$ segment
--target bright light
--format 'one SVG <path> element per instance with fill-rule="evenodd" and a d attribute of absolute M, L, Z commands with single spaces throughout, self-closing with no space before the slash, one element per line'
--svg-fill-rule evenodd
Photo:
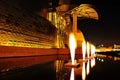
<path fill-rule="evenodd" d="M 69 43 L 70 47 L 70 51 L 72 62 L 73 65 L 74 63 L 75 55 L 76 43 L 75 37 L 73 33 L 70 34 Z"/>
<path fill-rule="evenodd" d="M 74 80 L 74 67 L 73 69 L 72 67 L 71 72 L 70 80 Z"/>
<path fill-rule="evenodd" d="M 95 56 L 95 46 L 93 45 L 91 45 L 91 56 Z"/>
<path fill-rule="evenodd" d="M 84 42 L 86 41 L 82 42 L 82 50 L 83 60 L 85 60 L 86 50 L 86 42 Z"/>
<path fill-rule="evenodd" d="M 86 79 L 86 75 L 85 66 L 85 62 L 83 62 L 82 71 L 82 80 L 85 80 Z"/>
<path fill-rule="evenodd" d="M 95 58 L 91 59 L 91 67 L 93 68 L 95 65 Z"/>
<path fill-rule="evenodd" d="M 87 44 L 87 55 L 89 59 L 90 51 L 90 45 L 88 41 Z"/>
<path fill-rule="evenodd" d="M 87 64 L 87 76 L 90 72 L 90 63 L 88 59 Z"/>

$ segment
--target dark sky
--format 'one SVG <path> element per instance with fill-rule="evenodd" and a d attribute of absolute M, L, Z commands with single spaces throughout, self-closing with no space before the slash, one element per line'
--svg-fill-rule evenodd
<path fill-rule="evenodd" d="M 99 15 L 99 19 L 98 21 L 90 20 L 86 20 L 78 21 L 79 23 L 79 25 L 78 25 L 82 31 L 84 35 L 85 38 L 89 41 L 96 45 L 101 44 L 105 44 L 103 45 L 107 46 L 115 44 L 120 44 L 120 19 L 119 21 L 120 17 L 120 10 L 119 12 L 120 8 L 119 3 L 117 0 L 74 0 L 74 3 L 78 2 L 83 3 L 88 3 L 94 5 L 96 7 L 96 11 L 97 11 Z"/>
<path fill-rule="evenodd" d="M 78 26 L 81 30 L 83 33 L 85 38 L 89 41 L 96 45 L 99 44 L 104 44 L 105 46 L 107 45 L 120 44 L 120 19 L 119 21 L 120 17 L 120 8 L 119 4 L 120 5 L 118 0 L 72 0 L 71 4 L 82 4 L 86 3 L 91 4 L 96 7 L 96 11 L 97 11 L 99 15 L 99 19 L 98 21 L 92 20 L 84 20 L 80 21 L 79 19 L 78 24 Z M 40 2 L 40 4 L 41 4 L 41 0 L 35 0 L 37 1 L 31 0 L 25 0 L 27 4 L 27 6 L 25 3 L 24 7 L 29 6 L 28 8 L 30 9 L 34 9 L 34 7 L 37 8 Z M 59 1 L 57 0 L 52 0 L 54 3 L 55 4 Z M 47 5 L 49 4 L 47 4 L 46 3 L 41 6 Z M 51 0 L 47 0 L 49 1 Z"/>

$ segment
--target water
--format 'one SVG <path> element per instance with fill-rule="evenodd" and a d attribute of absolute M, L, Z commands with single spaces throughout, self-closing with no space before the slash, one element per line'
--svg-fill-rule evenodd
<path fill-rule="evenodd" d="M 83 63 L 84 62 L 79 61 L 80 65 L 80 66 L 76 68 L 66 67 L 63 65 L 66 64 L 69 60 L 70 62 L 70 56 L 66 55 L 55 55 L 51 56 L 41 56 L 27 57 L 5 58 L 1 58 L 0 61 L 0 80 L 70 80 L 83 80 L 84 77 L 84 80 L 120 80 L 120 57 L 109 56 L 103 55 L 97 55 L 97 57 L 91 59 Z M 72 79 L 71 76 L 71 72 L 74 74 L 72 74 L 74 78 Z"/>

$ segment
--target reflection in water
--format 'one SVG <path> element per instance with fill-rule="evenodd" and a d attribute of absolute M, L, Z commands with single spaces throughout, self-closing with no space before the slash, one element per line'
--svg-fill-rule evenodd
<path fill-rule="evenodd" d="M 116 61 L 120 60 L 120 57 L 114 57 L 114 61 Z"/>
<path fill-rule="evenodd" d="M 92 58 L 91 61 L 91 67 L 92 69 L 95 65 L 95 58 Z"/>
<path fill-rule="evenodd" d="M 49 62 L 56 60 L 57 56 L 32 56 L 30 57 L 18 57 L 4 58 L 0 58 L 0 72 L 6 72 L 17 69 L 26 68 L 34 65 L 41 64 Z"/>
<path fill-rule="evenodd" d="M 91 45 L 91 56 L 95 56 L 95 46 L 93 45 Z"/>
<path fill-rule="evenodd" d="M 56 73 L 60 73 L 58 72 L 62 71 L 64 65 L 64 61 L 62 60 L 56 60 L 55 63 Z"/>
<path fill-rule="evenodd" d="M 69 68 L 64 67 L 65 61 L 63 60 L 57 60 L 53 63 L 55 64 L 56 76 L 56 80 L 69 80 L 70 79 L 70 75 L 71 69 Z M 74 72 L 74 71 L 73 70 L 73 72 Z"/>
<path fill-rule="evenodd" d="M 86 68 L 87 72 L 87 76 L 90 72 L 90 61 L 88 59 L 87 64 L 87 70 Z"/>
<path fill-rule="evenodd" d="M 70 59 L 64 59 L 66 60 L 60 59 L 56 59 L 56 57 L 54 56 L 47 56 L 33 57 L 15 58 L 8 58 L 0 59 L 1 70 L 4 69 L 16 69 L 16 67 L 22 67 L 22 69 L 18 70 L 10 70 L 10 72 L 1 72 L 0 75 L 0 80 L 50 80 L 48 79 L 53 80 L 119 80 L 116 78 L 119 78 L 120 74 L 119 75 L 120 67 L 120 57 L 111 56 L 99 55 L 97 53 L 96 58 L 91 58 L 85 62 L 79 62 L 80 64 L 80 66 L 76 68 L 67 68 L 63 65 Z M 64 58 L 68 58 L 66 55 Z M 89 67 L 89 68 L 86 67 L 90 66 Z M 89 75 L 88 73 L 89 71 Z"/>
<path fill-rule="evenodd" d="M 9 80 L 13 80 L 13 78 L 17 78 L 16 75 L 19 75 L 21 78 L 19 79 L 17 80 L 20 80 L 22 77 L 23 79 L 22 80 L 27 80 L 25 79 L 24 78 L 24 77 L 28 78 L 29 79 L 35 76 L 36 78 L 43 78 L 43 80 L 45 80 L 45 79 L 48 80 L 46 78 L 50 78 L 51 77 L 52 80 L 70 80 L 70 75 L 71 73 L 71 78 L 72 76 L 71 80 L 75 80 L 74 79 L 78 80 L 82 80 L 80 79 L 84 80 L 86 79 L 87 73 L 86 71 L 88 70 L 90 74 L 90 69 L 85 68 L 87 67 L 88 64 L 88 66 L 91 65 L 95 65 L 95 58 L 91 59 L 86 63 L 87 62 L 80 62 L 80 66 L 76 68 L 67 68 L 63 65 L 66 63 L 66 60 L 56 60 L 56 57 L 54 56 L 42 56 L 38 57 L 32 57 L 16 58 L 0 59 L 1 63 L 0 61 L 1 65 L 1 69 L 4 68 L 4 69 L 13 68 L 15 69 L 17 67 L 22 67 L 24 68 L 20 70 L 20 73 L 23 73 L 21 74 L 19 74 L 19 70 L 17 74 L 16 71 L 13 71 L 11 79 L 10 79 L 9 78 L 5 80 Z M 79 76 L 79 79 L 77 79 L 76 78 L 76 75 Z M 40 75 L 36 77 L 36 73 L 38 75 Z M 5 76 L 8 74 L 4 74 Z M 76 60 L 75 60 L 76 62 L 78 61 Z M 36 66 L 31 66 L 34 65 Z M 28 76 L 31 75 L 33 76 Z M 47 76 L 49 77 L 44 77 Z M 54 60 L 54 64 L 53 62 Z M 28 70 L 27 68 L 28 66 Z M 34 76 L 33 74 L 34 72 Z M 51 76 L 49 76 L 50 74 Z M 1 75 L 0 77 L 1 79 Z M 30 69 L 32 70 L 29 70 Z M 25 71 L 22 71 L 23 70 Z M 25 72 L 27 73 L 24 73 Z M 55 78 L 57 79 L 54 79 Z"/>
<path fill-rule="evenodd" d="M 74 80 L 74 68 L 72 68 L 71 71 L 70 80 Z"/>
<path fill-rule="evenodd" d="M 120 57 L 118 56 L 113 56 L 107 55 L 97 54 L 97 59 L 102 62 L 104 62 L 104 60 L 100 58 L 107 58 L 111 59 L 115 61 L 119 61 L 120 59 Z"/>
<path fill-rule="evenodd" d="M 82 80 L 85 80 L 86 78 L 86 73 L 85 66 L 85 62 L 83 62 L 82 71 Z"/>
<path fill-rule="evenodd" d="M 75 79 L 79 80 L 80 78 L 80 80 L 83 79 L 81 80 L 86 80 L 86 78 L 90 73 L 90 69 L 94 67 L 95 65 L 95 58 L 91 58 L 93 59 L 88 59 L 87 62 L 83 61 L 84 62 L 80 62 L 81 66 L 76 68 L 71 68 L 71 71 L 70 80 L 75 80 Z M 82 78 L 79 77 L 79 79 L 75 78 L 78 76 L 82 76 L 80 77 Z M 68 74 L 68 73 L 67 72 L 67 74 Z"/>
<path fill-rule="evenodd" d="M 91 58 L 93 59 L 90 59 L 86 62 L 88 63 L 83 62 L 82 71 L 82 80 L 86 80 L 86 76 L 90 74 L 90 69 L 94 67 L 95 65 L 95 58 Z M 90 66 L 91 64 L 91 68 Z"/>

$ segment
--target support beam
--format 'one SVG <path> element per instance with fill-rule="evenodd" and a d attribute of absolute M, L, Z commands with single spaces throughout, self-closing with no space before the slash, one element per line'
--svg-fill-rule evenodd
<path fill-rule="evenodd" d="M 74 9 L 72 13 L 73 15 L 73 29 L 72 27 L 73 33 L 77 33 L 77 11 L 75 10 Z"/>

